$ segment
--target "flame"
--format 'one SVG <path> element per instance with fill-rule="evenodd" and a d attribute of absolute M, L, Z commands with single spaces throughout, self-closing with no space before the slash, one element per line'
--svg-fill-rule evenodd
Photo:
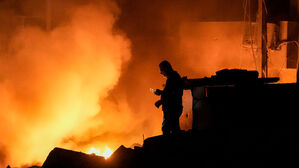
<path fill-rule="evenodd" d="M 70 9 L 68 16 L 59 16 L 66 19 L 64 24 L 59 24 L 48 32 L 37 26 L 25 26 L 11 34 L 11 42 L 8 47 L 12 49 L 11 53 L 2 50 L 3 35 L 2 26 L 0 32 L 0 131 L 1 137 L 6 137 L 0 139 L 0 168 L 9 164 L 13 167 L 19 167 L 24 164 L 35 161 L 42 162 L 53 148 L 57 146 L 78 151 L 90 146 L 92 137 L 99 137 L 103 132 L 92 132 L 93 128 L 101 127 L 103 123 L 111 121 L 105 118 L 109 113 L 102 110 L 102 100 L 108 96 L 108 92 L 114 88 L 120 78 L 122 66 L 130 59 L 129 40 L 121 34 L 112 32 L 117 13 L 111 3 L 102 1 L 103 5 L 94 3 L 83 5 L 79 5 Z M 83 143 L 71 141 L 66 141 L 69 137 L 73 138 L 80 137 L 87 137 Z M 111 127 L 116 127 L 112 121 L 109 128 L 105 132 L 112 132 Z M 0 21 L 2 18 L 2 8 L 0 4 Z M 102 141 L 110 141 L 110 137 Z M 28 151 L 25 156 L 22 151 Z M 9 110 L 9 115 L 4 113 Z M 58 17 L 55 21 L 59 22 Z"/>
<path fill-rule="evenodd" d="M 94 154 L 98 156 L 100 156 L 100 150 L 97 149 L 93 147 L 92 146 L 88 153 L 89 154 Z"/>
<path fill-rule="evenodd" d="M 88 153 L 89 154 L 93 154 L 98 156 L 102 156 L 106 159 L 107 159 L 113 154 L 113 150 L 108 147 L 106 147 L 104 152 L 100 153 L 102 152 L 100 152 L 101 150 L 94 148 L 96 147 L 91 147 Z"/>
<path fill-rule="evenodd" d="M 106 158 L 104 159 L 107 159 L 111 156 L 113 152 L 110 148 L 106 147 L 105 151 L 102 153 L 102 156 Z"/>

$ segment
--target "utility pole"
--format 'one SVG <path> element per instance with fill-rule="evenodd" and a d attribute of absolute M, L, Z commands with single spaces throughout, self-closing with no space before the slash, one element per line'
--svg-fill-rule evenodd
<path fill-rule="evenodd" d="M 266 11 L 265 0 L 258 0 L 258 8 L 256 21 L 257 23 L 257 36 L 258 54 L 260 59 L 261 57 L 261 74 L 263 78 L 267 77 L 268 75 L 268 62 L 267 43 L 267 30 Z"/>
<path fill-rule="evenodd" d="M 297 44 L 296 42 L 298 51 L 297 54 L 297 79 L 296 81 L 298 85 L 299 83 L 299 32 L 297 32 L 297 36 L 298 34 L 297 39 Z M 296 13 L 296 17 L 295 17 L 297 21 L 298 21 L 299 21 L 299 0 L 292 0 L 296 2 L 295 3 L 297 7 Z M 297 31 L 298 31 L 299 26 L 299 22 L 298 22 L 297 23 Z"/>

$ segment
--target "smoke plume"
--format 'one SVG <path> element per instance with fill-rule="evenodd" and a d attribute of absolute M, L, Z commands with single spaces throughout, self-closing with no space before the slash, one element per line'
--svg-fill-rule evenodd
<path fill-rule="evenodd" d="M 43 162 L 49 152 L 56 146 L 86 152 L 92 147 L 102 150 L 108 147 L 114 150 L 121 145 L 129 146 L 135 143 L 142 143 L 143 138 L 161 134 L 162 110 L 155 108 L 154 103 L 158 98 L 150 92 L 149 88 L 162 89 L 166 79 L 160 75 L 158 64 L 164 60 L 169 60 L 173 67 L 182 76 L 193 78 L 209 77 L 219 70 L 225 68 L 237 68 L 253 70 L 257 70 L 259 66 L 255 55 L 257 47 L 252 45 L 244 44 L 247 25 L 243 19 L 256 17 L 253 9 L 249 14 L 249 8 L 244 5 L 246 0 L 230 0 L 226 1 L 214 0 L 140 0 L 136 1 L 124 0 L 74 0 L 70 1 L 50 0 L 13 0 L 5 0 L 0 2 L 0 89 L 0 167 L 10 164 L 15 165 Z M 184 91 L 184 111 L 181 117 L 181 125 L 183 129 L 191 129 L 192 118 L 191 109 L 192 99 L 189 91 Z M 272 76 L 279 76 L 283 65 L 277 63 L 276 72 Z M 280 62 L 281 52 L 275 51 Z M 270 57 L 270 64 L 275 62 L 274 57 Z M 52 2 L 48 7 L 46 2 Z"/>
<path fill-rule="evenodd" d="M 2 44 L 0 56 L 0 124 L 1 138 L 0 143 L 1 147 L 0 155 L 1 167 L 8 164 L 17 165 L 35 161 L 42 162 L 53 147 L 58 146 L 71 148 L 75 150 L 87 150 L 84 147 L 80 148 L 62 141 L 67 137 L 76 134 L 84 133 L 86 129 L 93 126 L 92 118 L 102 113 L 101 102 L 117 83 L 121 74 L 121 70 L 130 58 L 130 43 L 123 33 L 113 28 L 119 12 L 117 5 L 109 1 L 95 1 L 87 3 L 62 2 L 55 5 L 57 11 L 63 11 L 63 15 L 57 16 L 53 22 L 51 30 L 45 30 L 41 25 L 27 24 L 28 18 L 22 16 L 28 14 L 33 4 L 23 3 L 13 4 L 8 1 L 2 1 L 1 7 L 6 10 L 1 10 L 1 19 L 7 26 L 1 28 L 0 37 Z M 24 24 L 18 22 L 20 18 L 25 20 Z M 23 10 L 25 14 L 19 13 Z"/>

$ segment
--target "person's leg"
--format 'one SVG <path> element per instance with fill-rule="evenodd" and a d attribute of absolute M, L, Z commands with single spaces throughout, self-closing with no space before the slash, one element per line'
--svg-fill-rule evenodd
<path fill-rule="evenodd" d="M 172 132 L 175 134 L 180 132 L 179 118 L 178 117 L 174 117 L 173 120 L 172 124 L 173 122 L 172 127 Z"/>
<path fill-rule="evenodd" d="M 176 117 L 175 116 L 171 116 L 168 121 L 169 131 L 170 133 L 175 134 L 179 132 L 180 132 L 179 119 Z"/>
<path fill-rule="evenodd" d="M 163 135 L 169 135 L 170 133 L 170 124 L 169 120 L 168 120 L 164 117 L 163 116 L 162 129 Z"/>

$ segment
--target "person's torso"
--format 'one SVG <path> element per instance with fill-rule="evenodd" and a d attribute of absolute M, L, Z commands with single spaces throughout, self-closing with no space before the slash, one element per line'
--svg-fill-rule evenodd
<path fill-rule="evenodd" d="M 179 74 L 175 71 L 173 71 L 167 79 L 166 84 L 164 88 L 163 92 L 161 96 L 162 104 L 165 106 L 182 106 L 183 85 L 183 84 L 182 80 Z"/>

